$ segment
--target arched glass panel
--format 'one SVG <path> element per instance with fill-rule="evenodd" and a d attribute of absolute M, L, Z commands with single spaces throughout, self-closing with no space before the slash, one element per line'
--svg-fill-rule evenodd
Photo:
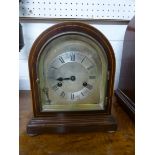
<path fill-rule="evenodd" d="M 90 36 L 83 33 L 71 32 L 60 34 L 48 40 L 42 48 L 38 57 L 37 64 L 37 68 L 39 83 L 39 89 L 42 111 L 69 111 L 92 110 L 104 110 L 106 103 L 107 81 L 108 67 L 108 63 L 106 54 L 104 50 L 98 42 Z"/>

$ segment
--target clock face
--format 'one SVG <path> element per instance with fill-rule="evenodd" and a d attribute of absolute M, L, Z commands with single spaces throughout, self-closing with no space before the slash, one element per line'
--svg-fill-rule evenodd
<path fill-rule="evenodd" d="M 68 111 L 91 110 L 103 110 L 106 104 L 106 92 L 107 70 L 107 59 L 103 51 L 104 51 L 97 42 L 90 37 L 80 33 L 66 33 L 55 37 L 48 41 L 42 49 L 40 55 L 38 62 L 38 74 L 41 103 L 42 111 Z"/>
<path fill-rule="evenodd" d="M 53 61 L 51 61 L 48 67 L 47 76 L 46 74 L 48 85 L 51 86 L 51 91 L 56 95 L 63 99 L 63 101 L 70 102 L 74 102 L 86 98 L 92 93 L 96 86 L 97 80 L 97 67 L 87 56 L 80 52 L 72 51 L 74 52 L 70 51 L 61 54 L 56 57 Z"/>

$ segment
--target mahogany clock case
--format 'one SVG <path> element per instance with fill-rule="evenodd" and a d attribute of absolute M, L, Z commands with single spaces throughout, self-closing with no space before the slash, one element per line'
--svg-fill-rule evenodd
<path fill-rule="evenodd" d="M 27 133 L 30 135 L 45 133 L 50 133 L 54 132 L 61 133 L 71 132 L 98 131 L 114 131 L 118 128 L 115 120 L 111 114 L 111 107 L 113 92 L 114 79 L 115 69 L 115 58 L 114 53 L 112 47 L 107 39 L 103 34 L 93 27 L 87 24 L 79 22 L 64 22 L 55 25 L 49 28 L 42 33 L 35 41 L 31 49 L 29 57 L 29 71 L 31 87 L 32 98 L 33 110 L 34 117 L 30 121 L 27 126 Z M 37 73 L 37 64 L 38 58 L 40 54 L 41 49 L 49 39 L 56 35 L 66 32 L 78 32 L 83 33 L 90 36 L 96 40 L 105 50 L 108 62 L 108 69 L 109 75 L 108 75 L 106 95 L 107 97 L 107 102 L 106 106 L 104 110 L 74 111 L 61 111 L 43 112 L 41 109 L 40 104 L 39 89 L 37 83 L 38 76 Z"/>

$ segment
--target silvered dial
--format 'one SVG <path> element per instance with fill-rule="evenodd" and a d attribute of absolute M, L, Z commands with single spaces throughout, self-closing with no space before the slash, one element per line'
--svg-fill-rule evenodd
<path fill-rule="evenodd" d="M 71 52 L 66 52 L 59 55 L 49 63 L 47 72 L 46 74 L 48 86 L 51 93 L 56 95 L 64 100 L 72 102 L 79 100 L 82 100 L 88 97 L 93 91 L 96 87 L 95 83 L 96 83 L 97 68 L 95 63 L 94 63 L 92 58 L 87 56 L 80 52 L 75 52 L 69 51 Z"/>

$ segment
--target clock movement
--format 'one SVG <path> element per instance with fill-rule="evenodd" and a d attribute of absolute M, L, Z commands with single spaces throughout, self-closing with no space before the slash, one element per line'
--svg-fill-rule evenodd
<path fill-rule="evenodd" d="M 115 58 L 113 50 L 109 42 L 103 34 L 90 25 L 78 22 L 63 22 L 65 23 L 60 23 L 53 26 L 44 31 L 35 41 L 31 49 L 29 57 L 29 71 L 31 86 L 33 109 L 34 116 L 27 125 L 27 133 L 30 135 L 35 135 L 43 133 L 59 133 L 76 132 L 99 131 L 115 131 L 117 127 L 116 122 L 112 116 L 111 111 L 113 90 L 115 67 Z"/>

